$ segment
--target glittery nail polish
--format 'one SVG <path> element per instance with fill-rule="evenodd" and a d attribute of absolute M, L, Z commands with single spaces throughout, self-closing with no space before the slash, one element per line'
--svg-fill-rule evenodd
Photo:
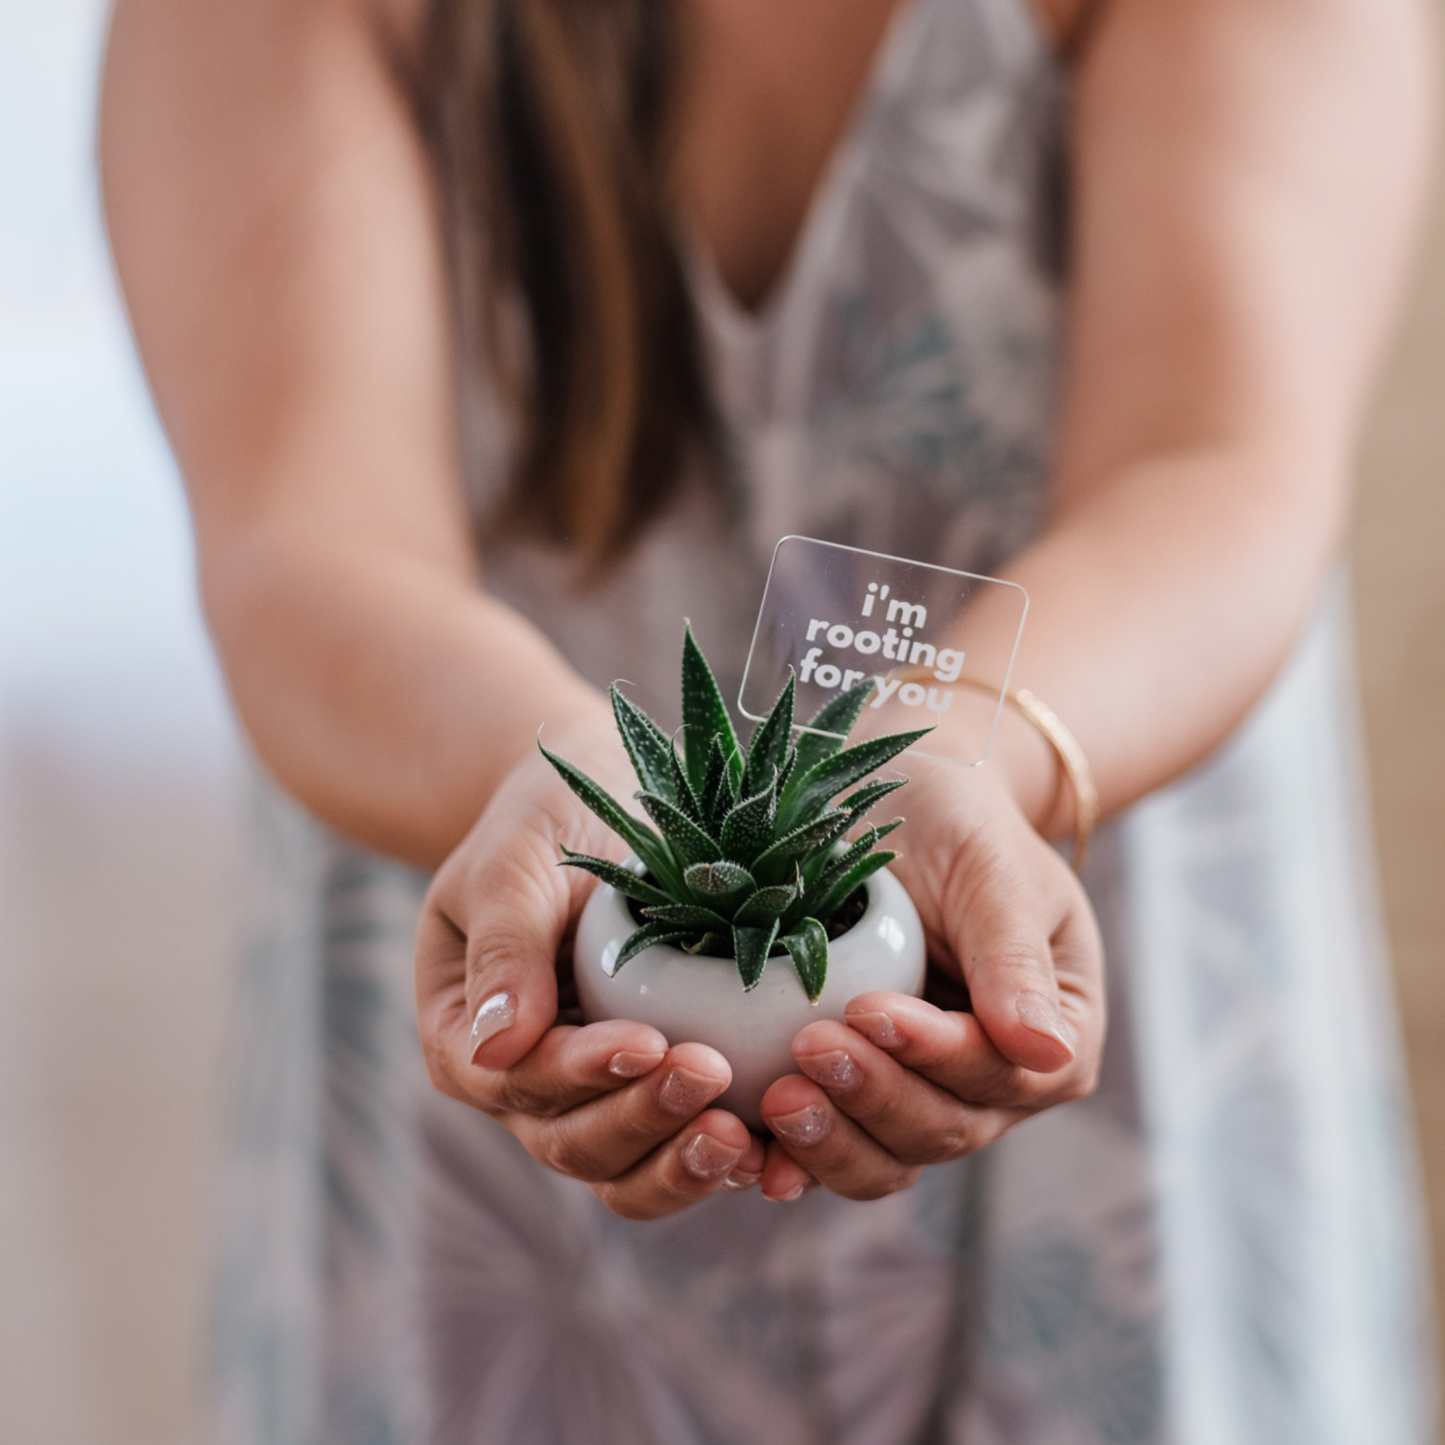
<path fill-rule="evenodd" d="M 880 1012 L 862 1012 L 846 1015 L 845 1022 L 879 1048 L 890 1050 L 902 1047 L 907 1041 L 902 1032 L 888 1014 Z"/>
<path fill-rule="evenodd" d="M 814 1104 L 791 1114 L 770 1118 L 767 1122 L 772 1131 L 787 1143 L 806 1148 L 817 1143 L 827 1134 L 831 1122 L 824 1109 Z"/>
<path fill-rule="evenodd" d="M 741 1155 L 739 1149 L 727 1146 L 709 1134 L 701 1133 L 694 1136 L 683 1148 L 682 1161 L 687 1171 L 695 1177 L 704 1180 L 712 1180 L 729 1171 Z"/>
<path fill-rule="evenodd" d="M 1071 1036 L 1061 1014 L 1053 1001 L 1038 993 L 1026 992 L 1018 995 L 1016 1002 L 1017 1015 L 1024 1026 L 1033 1032 L 1049 1037 L 1064 1047 L 1072 1058 L 1075 1052 Z"/>
<path fill-rule="evenodd" d="M 800 1056 L 796 1061 L 806 1075 L 826 1087 L 832 1089 L 845 1089 L 857 1083 L 861 1078 L 861 1072 L 850 1056 L 843 1050 Z"/>
<path fill-rule="evenodd" d="M 669 1073 L 659 1092 L 659 1102 L 668 1112 L 684 1116 L 695 1114 L 709 1101 L 721 1092 L 725 1086 L 721 1081 L 701 1075 L 680 1067 L 674 1067 Z"/>
<path fill-rule="evenodd" d="M 662 1061 L 663 1053 L 659 1052 L 651 1054 L 623 1051 L 613 1055 L 608 1064 L 608 1070 L 613 1076 L 629 1079 L 640 1077 L 655 1068 Z"/>
<path fill-rule="evenodd" d="M 489 997 L 480 1005 L 475 1016 L 470 1036 L 471 1059 L 475 1064 L 479 1050 L 494 1036 L 513 1026 L 516 1020 L 516 1000 L 510 992 L 499 992 Z"/>

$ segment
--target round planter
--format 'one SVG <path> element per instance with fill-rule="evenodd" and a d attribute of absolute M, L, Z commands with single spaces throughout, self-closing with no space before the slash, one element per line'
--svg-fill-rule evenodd
<path fill-rule="evenodd" d="M 919 916 L 902 884 L 885 868 L 864 884 L 868 897 L 866 912 L 845 934 L 829 942 L 826 982 L 818 1003 L 810 1003 L 789 956 L 769 958 L 759 985 L 745 993 L 734 959 L 694 956 L 671 946 L 654 946 L 635 956 L 614 975 L 610 970 L 626 939 L 637 927 L 625 898 L 609 885 L 599 884 L 583 910 L 575 943 L 575 972 L 580 1004 L 586 1020 L 631 1018 L 657 1027 L 671 1043 L 698 1041 L 719 1050 L 732 1066 L 733 1082 L 717 1102 L 755 1128 L 762 1126 L 758 1105 L 773 1080 L 797 1071 L 789 1045 L 800 1029 L 819 1019 L 841 1019 L 848 1001 L 862 993 L 877 989 L 921 995 L 926 971 L 925 939 Z M 641 871 L 635 857 L 626 865 Z"/>

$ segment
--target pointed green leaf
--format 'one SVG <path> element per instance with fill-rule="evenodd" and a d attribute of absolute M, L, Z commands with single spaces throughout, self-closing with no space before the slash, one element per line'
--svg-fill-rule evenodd
<path fill-rule="evenodd" d="M 771 921 L 777 920 L 798 896 L 797 888 L 789 885 L 760 888 L 739 905 L 733 916 L 733 927 L 764 927 Z"/>
<path fill-rule="evenodd" d="M 671 741 L 650 717 L 627 698 L 614 682 L 609 690 L 616 724 L 641 786 L 674 802 L 680 801 L 675 795 L 673 777 L 674 749 Z"/>
<path fill-rule="evenodd" d="M 756 793 L 774 773 L 780 773 L 791 739 L 795 690 L 795 677 L 790 667 L 787 682 L 767 717 L 757 726 L 749 743 L 742 787 L 744 794 Z"/>
<path fill-rule="evenodd" d="M 675 750 L 670 750 L 671 779 L 673 790 L 673 799 L 693 821 L 707 829 L 707 825 L 697 797 Z"/>
<path fill-rule="evenodd" d="M 799 780 L 796 773 L 784 806 L 782 825 L 790 830 L 813 817 L 837 794 L 887 762 L 932 730 L 926 728 L 868 740 L 828 758 L 817 764 Z"/>
<path fill-rule="evenodd" d="M 779 772 L 777 788 L 778 794 L 781 799 L 797 763 L 797 751 L 795 747 L 790 745 L 785 752 Z"/>
<path fill-rule="evenodd" d="M 805 773 L 840 749 L 876 687 L 876 679 L 868 678 L 830 699 L 806 724 L 806 728 L 818 730 L 801 732 L 797 740 L 800 773 Z"/>
<path fill-rule="evenodd" d="M 813 870 L 808 880 L 807 891 L 810 897 L 817 897 L 825 893 L 861 859 L 869 853 L 881 840 L 900 826 L 900 819 L 881 826 L 870 826 L 867 831 L 854 840 L 841 852 L 832 858 L 825 861 L 823 867 Z"/>
<path fill-rule="evenodd" d="M 753 861 L 752 871 L 761 883 L 779 883 L 790 874 L 797 863 L 821 855 L 826 858 L 826 852 L 854 821 L 854 814 L 842 808 L 825 813 L 778 839 Z"/>
<path fill-rule="evenodd" d="M 685 628 L 682 663 L 682 713 L 686 769 L 695 793 L 700 792 L 706 779 L 708 759 L 714 736 L 721 738 L 725 754 L 730 755 L 740 752 L 733 726 L 712 671 L 691 633 L 690 625 Z"/>
<path fill-rule="evenodd" d="M 884 850 L 870 854 L 854 866 L 814 907 L 815 915 L 826 920 L 848 899 L 856 888 L 898 856 L 896 852 Z"/>
<path fill-rule="evenodd" d="M 714 737 L 709 753 L 707 770 L 699 797 L 705 826 L 715 832 L 720 829 L 722 820 L 731 804 L 728 782 L 727 756 L 721 738 Z"/>
<path fill-rule="evenodd" d="M 597 877 L 627 897 L 644 904 L 663 904 L 672 902 L 670 895 L 642 879 L 630 870 L 617 863 L 574 852 L 563 845 L 562 850 L 566 855 L 557 865 L 576 867 Z"/>
<path fill-rule="evenodd" d="M 675 879 L 680 883 L 680 873 L 662 840 L 650 829 L 633 818 L 604 790 L 571 763 L 550 751 L 539 743 L 539 749 L 581 801 L 615 832 L 625 840 L 660 881 L 669 887 Z"/>
<path fill-rule="evenodd" d="M 827 956 L 827 935 L 823 925 L 815 918 L 807 917 L 791 931 L 778 940 L 790 955 L 810 1002 L 816 1003 L 826 982 Z"/>
<path fill-rule="evenodd" d="M 756 883 L 751 872 L 738 864 L 725 860 L 714 862 L 696 864 L 686 869 L 683 876 L 687 887 L 698 897 L 716 901 L 719 907 L 728 906 L 738 898 L 756 890 Z"/>
<path fill-rule="evenodd" d="M 761 980 L 769 954 L 779 932 L 778 920 L 774 919 L 767 927 L 746 927 L 735 925 L 732 930 L 735 957 L 746 991 L 751 991 Z"/>
<path fill-rule="evenodd" d="M 839 802 L 838 807 L 847 810 L 856 817 L 865 813 L 884 797 L 907 784 L 908 778 L 897 779 L 877 780 L 867 784 Z"/>
<path fill-rule="evenodd" d="M 625 942 L 613 967 L 613 975 L 626 963 L 646 949 L 655 945 L 676 945 L 695 937 L 695 930 L 679 930 L 673 925 L 662 923 L 648 923 L 634 931 Z"/>
<path fill-rule="evenodd" d="M 726 931 L 730 926 L 730 922 L 711 909 L 694 905 L 669 902 L 646 907 L 642 910 L 649 921 L 655 920 L 691 930 Z"/>
<path fill-rule="evenodd" d="M 664 838 L 687 864 L 715 861 L 721 856 L 719 844 L 678 806 L 653 793 L 640 791 L 636 795 Z"/>
<path fill-rule="evenodd" d="M 730 859 L 748 865 L 771 844 L 775 835 L 776 804 L 776 773 L 772 780 L 762 791 L 743 799 L 730 810 L 724 820 L 721 832 L 722 853 Z"/>

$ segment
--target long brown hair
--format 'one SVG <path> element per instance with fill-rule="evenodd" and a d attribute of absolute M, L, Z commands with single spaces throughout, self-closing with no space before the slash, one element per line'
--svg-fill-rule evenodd
<path fill-rule="evenodd" d="M 451 220 L 454 280 L 464 328 L 480 341 L 513 409 L 519 443 L 515 476 L 494 525 L 526 529 L 572 546 L 595 568 L 618 554 L 670 497 L 689 459 L 716 463 L 717 435 L 694 308 L 673 233 L 669 192 L 669 146 L 682 39 L 674 0 L 432 0 L 421 72 L 421 109 Z M 524 335 L 512 336 L 503 322 L 510 300 L 520 301 Z"/>

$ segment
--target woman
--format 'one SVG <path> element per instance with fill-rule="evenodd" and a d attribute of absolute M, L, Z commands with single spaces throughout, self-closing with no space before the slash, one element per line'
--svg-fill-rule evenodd
<path fill-rule="evenodd" d="M 1300 645 L 1340 540 L 1354 435 L 1419 206 L 1428 92 L 1420 17 L 1411 0 L 1103 0 L 606 0 L 251 0 L 223 7 L 121 0 L 110 44 L 101 139 L 111 234 L 147 366 L 192 496 L 205 604 L 239 709 L 265 767 L 312 815 L 269 801 L 250 966 L 243 1101 L 220 1307 L 221 1433 L 226 1440 L 646 1441 L 1424 1441 L 1429 1428 L 1419 1292 L 1390 1033 L 1356 869 L 1329 612 Z M 587 882 L 553 866 L 560 845 L 616 851 L 535 754 L 535 734 L 626 793 L 600 688 L 617 675 L 661 693 L 684 612 L 735 687 L 771 544 L 788 531 L 1008 576 L 1028 586 L 1033 608 L 1016 675 L 1062 716 L 1094 768 L 1106 816 L 1082 891 L 1049 845 L 1076 823 L 1044 737 L 1012 716 L 986 770 L 915 764 L 900 868 L 925 917 L 939 974 L 967 980 L 973 1013 L 875 993 L 795 1041 L 801 1071 L 769 1091 L 767 1146 L 711 1103 L 728 1081 L 718 1054 L 631 1023 L 559 1028 L 557 972 Z M 1108 1047 L 1097 913 L 1111 972 Z M 417 921 L 415 1016 L 406 978 Z"/>

